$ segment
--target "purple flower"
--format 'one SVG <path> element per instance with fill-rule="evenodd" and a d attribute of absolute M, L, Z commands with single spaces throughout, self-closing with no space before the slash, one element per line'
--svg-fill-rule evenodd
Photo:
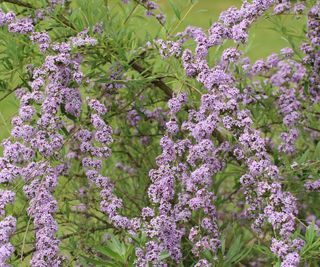
<path fill-rule="evenodd" d="M 23 19 L 18 19 L 13 22 L 11 22 L 8 26 L 8 28 L 9 32 L 16 33 L 25 34 L 29 33 L 33 31 L 34 27 L 32 20 L 28 18 L 21 18 Z"/>
<path fill-rule="evenodd" d="M 92 99 L 88 100 L 88 106 L 91 108 L 100 115 L 104 115 L 107 111 L 107 108 L 97 100 L 95 99 Z"/>
<path fill-rule="evenodd" d="M 127 114 L 127 118 L 130 125 L 136 127 L 138 123 L 141 119 L 140 115 L 139 114 L 136 110 L 132 109 L 134 110 L 130 110 Z"/>

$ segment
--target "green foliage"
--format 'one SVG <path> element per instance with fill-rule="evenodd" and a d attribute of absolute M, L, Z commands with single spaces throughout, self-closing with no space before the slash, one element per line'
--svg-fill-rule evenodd
<path fill-rule="evenodd" d="M 318 262 L 318 260 L 320 256 L 320 246 L 319 229 L 316 229 L 314 224 L 312 224 L 306 228 L 305 237 L 305 239 L 306 243 L 301 252 L 301 255 L 303 259 L 307 262 L 309 262 L 311 266 L 316 266 Z"/>

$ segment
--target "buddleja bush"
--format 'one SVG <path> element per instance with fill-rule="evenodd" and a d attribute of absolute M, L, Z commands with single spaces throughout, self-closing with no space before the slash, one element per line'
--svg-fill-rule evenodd
<path fill-rule="evenodd" d="M 320 149 L 319 135 L 320 99 L 320 1 L 299 2 L 266 0 L 244 1 L 240 8 L 230 7 L 206 30 L 190 26 L 178 34 L 172 34 L 183 20 L 178 7 L 170 1 L 176 19 L 166 18 L 155 3 L 147 0 L 117 1 L 28 1 L 10 0 L 3 3 L 0 11 L 1 41 L 1 102 L 15 94 L 19 104 L 11 121 L 10 136 L 2 140 L 3 156 L 0 161 L 0 216 L 0 266 L 281 266 L 320 266 L 320 244 L 319 181 Z M 278 23 L 277 28 L 288 41 L 289 47 L 255 62 L 246 57 L 250 27 L 261 18 Z M 303 35 L 295 36 L 280 19 L 291 15 L 305 25 Z M 147 23 L 157 22 L 157 37 L 147 33 Z M 185 6 L 190 9 L 195 3 L 186 1 Z M 141 24 L 136 27 L 137 18 L 141 18 Z"/>

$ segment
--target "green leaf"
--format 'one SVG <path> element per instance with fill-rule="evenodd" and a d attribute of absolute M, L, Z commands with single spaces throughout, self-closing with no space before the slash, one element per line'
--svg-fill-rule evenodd
<path fill-rule="evenodd" d="M 314 155 L 314 159 L 320 160 L 320 142 L 318 142 L 318 143 L 315 150 Z"/>
<path fill-rule="evenodd" d="M 306 150 L 303 154 L 297 161 L 299 163 L 305 163 L 308 158 L 309 158 L 310 150 L 308 150 L 310 149 Z"/>
<path fill-rule="evenodd" d="M 311 244 L 316 236 L 316 235 L 314 227 L 314 223 L 312 223 L 309 227 L 308 225 L 305 235 L 305 237 L 307 244 Z"/>
<path fill-rule="evenodd" d="M 126 254 L 126 246 L 117 239 L 116 240 L 115 236 L 111 236 L 111 242 L 109 242 L 111 248 L 114 248 L 112 249 L 118 253 L 118 254 L 122 256 L 122 260 L 123 259 L 125 254 Z"/>
<path fill-rule="evenodd" d="M 181 20 L 181 15 L 180 11 L 174 4 L 172 0 L 168 0 L 169 3 L 174 13 L 179 20 Z"/>
<path fill-rule="evenodd" d="M 96 246 L 95 249 L 96 250 L 101 253 L 105 255 L 114 260 L 121 262 L 121 263 L 125 261 L 124 260 L 123 257 L 116 252 L 114 251 L 110 248 L 106 246 Z"/>
<path fill-rule="evenodd" d="M 134 254 L 134 246 L 131 244 L 130 244 L 127 249 L 126 253 L 125 254 L 125 260 L 127 261 L 131 254 L 135 255 Z"/>
<path fill-rule="evenodd" d="M 161 252 L 160 256 L 160 260 L 163 260 L 169 257 L 170 255 L 168 252 L 164 251 L 162 252 Z"/>
<path fill-rule="evenodd" d="M 238 237 L 231 242 L 231 245 L 228 251 L 226 257 L 227 255 L 227 261 L 231 261 L 232 258 L 238 254 L 241 248 L 241 237 L 242 236 Z"/>
<path fill-rule="evenodd" d="M 87 263 L 91 263 L 95 265 L 93 266 L 100 267 L 108 266 L 113 267 L 117 267 L 119 266 L 111 262 L 99 260 L 97 259 L 90 258 L 86 256 L 81 256 Z"/>
<path fill-rule="evenodd" d="M 225 237 L 223 234 L 221 237 L 221 249 L 223 256 L 225 253 L 225 241 L 226 243 Z"/>

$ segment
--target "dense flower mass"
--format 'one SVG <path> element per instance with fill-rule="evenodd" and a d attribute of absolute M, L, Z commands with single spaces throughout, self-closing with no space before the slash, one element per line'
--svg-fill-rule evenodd
<path fill-rule="evenodd" d="M 158 4 L 148 0 L 118 0 L 125 15 L 124 21 L 120 21 L 107 1 L 103 2 L 107 16 L 88 16 L 80 1 L 50 1 L 42 8 L 23 2 L 5 1 L 19 6 L 24 12 L 0 11 L 0 28 L 23 47 L 23 69 L 8 57 L 3 58 L 5 72 L 21 82 L 0 101 L 14 93 L 19 105 L 11 121 L 10 136 L 2 140 L 2 155 L 0 162 L 0 267 L 14 266 L 25 263 L 35 267 L 57 266 L 198 266 L 267 266 L 296 267 L 319 262 L 319 211 L 311 205 L 318 202 L 320 188 L 319 169 L 320 147 L 319 143 L 320 63 L 320 1 L 295 2 L 284 0 L 246 0 L 238 7 L 229 7 L 207 30 L 191 26 L 176 34 L 172 34 L 183 21 L 176 6 L 170 0 L 170 5 L 179 21 L 170 29 Z M 294 43 L 289 31 L 288 43 L 292 45 L 253 62 L 246 54 L 251 27 L 261 19 L 280 18 L 284 15 L 307 18 L 305 35 Z M 155 17 L 161 30 L 156 39 L 150 39 L 145 46 L 138 45 L 140 39 L 127 32 L 126 26 L 139 8 L 146 11 L 145 15 Z M 78 12 L 85 21 L 77 20 Z"/>

